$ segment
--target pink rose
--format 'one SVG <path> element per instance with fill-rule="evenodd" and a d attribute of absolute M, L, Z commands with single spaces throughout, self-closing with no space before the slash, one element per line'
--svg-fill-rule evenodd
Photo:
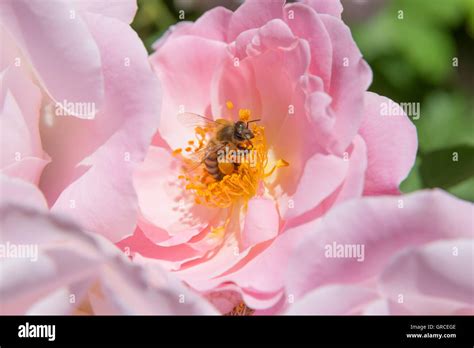
<path fill-rule="evenodd" d="M 416 129 L 406 116 L 388 117 L 381 116 L 381 106 L 391 100 L 366 91 L 371 79 L 371 72 L 351 36 L 350 30 L 340 19 L 342 8 L 338 1 L 317 0 L 289 4 L 279 1 L 247 1 L 234 12 L 218 7 L 207 12 L 194 23 L 181 22 L 166 33 L 154 46 L 156 52 L 149 58 L 163 86 L 163 101 L 160 125 L 144 162 L 135 173 L 134 181 L 138 196 L 140 214 L 135 234 L 121 241 L 118 245 L 144 257 L 154 259 L 206 296 L 225 314 L 243 299 L 247 307 L 260 311 L 280 307 L 286 295 L 286 272 L 291 254 L 299 239 L 290 231 L 313 223 L 343 202 L 369 195 L 399 194 L 398 185 L 407 175 L 414 162 L 417 146 Z M 204 145 L 198 140 L 203 130 L 183 127 L 175 116 L 183 111 L 232 120 L 262 119 L 251 127 L 255 134 L 252 150 L 257 159 L 255 166 L 241 165 L 238 170 L 217 182 L 208 181 L 205 171 L 182 172 L 186 156 Z"/>
<path fill-rule="evenodd" d="M 129 25 L 136 11 L 136 1 L 120 1 L 112 3 L 97 1 L 71 1 L 8 0 L 0 2 L 0 39 L 3 45 L 0 59 L 1 151 L 0 169 L 3 174 L 27 180 L 39 186 L 53 212 L 67 214 L 87 230 L 96 232 L 116 241 L 133 232 L 136 221 L 137 203 L 132 181 L 132 172 L 137 163 L 142 161 L 151 138 L 157 126 L 160 103 L 160 92 L 158 83 L 151 73 L 144 46 Z"/>
<path fill-rule="evenodd" d="M 158 41 L 149 62 L 142 43 L 129 25 L 137 8 L 135 2 L 9 0 L 0 2 L 1 155 L 0 170 L 0 246 L 32 245 L 32 258 L 1 257 L 0 310 L 1 314 L 214 314 L 219 313 L 274 314 L 473 314 L 473 205 L 435 189 L 401 196 L 398 187 L 413 165 L 417 146 L 416 131 L 407 116 L 384 116 L 382 110 L 394 102 L 367 91 L 372 75 L 340 17 L 342 7 L 337 0 L 313 0 L 285 5 L 283 1 L 247 1 L 233 13 L 223 8 L 212 9 L 194 23 L 180 22 Z M 201 167 L 187 172 L 192 155 L 205 146 L 212 131 L 204 127 L 183 127 L 176 114 L 190 112 L 231 120 L 261 120 L 248 125 L 254 136 L 246 153 L 251 157 L 225 174 L 222 180 L 215 180 Z"/>

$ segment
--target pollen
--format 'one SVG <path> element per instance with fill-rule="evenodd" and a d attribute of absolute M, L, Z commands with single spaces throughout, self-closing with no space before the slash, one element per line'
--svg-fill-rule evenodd
<path fill-rule="evenodd" d="M 172 152 L 173 156 L 176 156 L 182 153 L 182 148 L 178 148 L 176 149 Z"/>
<path fill-rule="evenodd" d="M 248 109 L 240 109 L 239 112 L 239 119 L 242 121 L 246 122 L 250 120 L 251 115 L 251 111 Z"/>
<path fill-rule="evenodd" d="M 254 312 L 254 310 L 248 307 L 244 302 L 240 302 L 239 304 L 234 307 L 231 311 L 225 314 L 225 315 L 230 316 L 249 316 L 253 314 Z"/>
<path fill-rule="evenodd" d="M 231 206 L 237 202 L 247 203 L 251 198 L 255 196 L 262 181 L 277 169 L 289 165 L 285 160 L 279 160 L 269 165 L 268 150 L 264 127 L 257 122 L 249 125 L 249 126 L 255 137 L 250 140 L 246 147 L 247 155 L 235 167 L 232 163 L 230 168 L 219 163 L 219 168 L 224 175 L 221 180 L 216 180 L 206 171 L 205 166 L 197 166 L 183 156 L 183 165 L 184 173 L 178 177 L 185 180 L 185 189 L 193 192 L 195 196 L 195 203 L 213 207 L 226 208 Z M 192 150 L 195 153 L 199 152 L 206 147 L 207 142 L 212 135 L 211 130 L 200 127 L 195 127 L 195 133 L 196 141 Z M 239 109 L 239 119 L 245 122 L 249 120 L 251 114 L 250 110 L 244 109 Z M 218 230 L 213 233 L 219 235 Z M 181 156 L 182 150 L 177 153 Z"/>
<path fill-rule="evenodd" d="M 232 101 L 227 101 L 226 104 L 227 109 L 232 110 L 234 107 L 234 103 L 233 105 Z"/>

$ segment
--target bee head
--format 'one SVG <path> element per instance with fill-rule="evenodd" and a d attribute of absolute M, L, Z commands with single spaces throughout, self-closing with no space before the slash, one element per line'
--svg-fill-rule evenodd
<path fill-rule="evenodd" d="M 248 127 L 248 122 L 246 125 L 246 123 L 242 121 L 238 121 L 235 125 L 234 135 L 236 139 L 241 140 L 239 141 L 249 140 L 255 137 L 253 133 Z"/>

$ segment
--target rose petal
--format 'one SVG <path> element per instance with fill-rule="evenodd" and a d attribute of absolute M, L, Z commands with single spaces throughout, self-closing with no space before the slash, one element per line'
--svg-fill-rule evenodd
<path fill-rule="evenodd" d="M 277 236 L 279 228 L 279 218 L 278 211 L 275 205 L 275 201 L 271 199 L 260 197 L 256 197 L 249 201 L 243 229 L 241 234 L 242 246 L 244 249 L 273 238 Z"/>
<path fill-rule="evenodd" d="M 320 77 L 324 81 L 325 90 L 329 90 L 330 85 L 332 61 L 332 45 L 328 34 L 323 23 L 316 12 L 309 7 L 298 2 L 293 4 L 287 4 L 284 9 L 285 13 L 285 20 L 295 36 L 306 39 L 310 45 L 311 55 L 310 72 L 316 76 Z"/>
<path fill-rule="evenodd" d="M 362 55 L 352 38 L 349 28 L 341 21 L 329 15 L 320 15 L 331 40 L 333 51 L 331 79 L 329 95 L 332 99 L 331 107 L 335 114 L 335 121 L 333 132 L 337 137 L 338 143 L 332 150 L 338 153 L 342 153 L 352 141 L 360 126 L 363 117 L 365 92 L 372 80 L 372 74 L 370 69 L 366 62 L 362 59 Z"/>
<path fill-rule="evenodd" d="M 337 18 L 341 18 L 341 14 L 343 10 L 343 8 L 339 0 L 303 0 L 304 3 L 310 6 L 319 13 L 322 14 L 327 14 L 333 16 Z"/>
<path fill-rule="evenodd" d="M 167 241 L 170 246 L 169 238 L 174 236 L 176 240 L 171 244 L 176 244 L 185 242 L 208 226 L 213 224 L 219 214 L 219 210 L 196 204 L 192 193 L 185 189 L 186 183 L 178 178 L 180 174 L 180 161 L 163 148 L 151 146 L 145 160 L 134 174 L 134 181 L 137 192 L 139 205 L 143 223 L 139 223 L 143 231 L 148 238 L 156 243 L 161 243 Z M 159 202 L 158 207 L 155 202 Z"/>
<path fill-rule="evenodd" d="M 228 41 L 232 41 L 242 32 L 249 29 L 260 27 L 272 19 L 280 18 L 281 19 L 283 15 L 283 10 L 284 0 L 278 0 L 265 2 L 260 0 L 250 0 L 245 2 L 234 12 L 229 24 L 229 30 L 227 35 Z"/>
<path fill-rule="evenodd" d="M 417 141 L 416 128 L 407 117 L 402 110 L 402 115 L 395 116 L 385 115 L 382 113 L 384 107 L 389 109 L 393 102 L 389 99 L 378 95 L 374 93 L 368 92 L 365 96 L 365 109 L 363 121 L 359 132 L 364 139 L 367 145 L 368 157 L 368 164 L 364 194 L 367 195 L 398 193 L 398 187 L 401 181 L 407 176 L 415 161 L 417 148 Z"/>
<path fill-rule="evenodd" d="M 434 242 L 419 248 L 411 248 L 398 253 L 387 266 L 381 275 L 379 288 L 382 293 L 396 305 L 406 308 L 413 313 L 427 315 L 445 313 L 454 313 L 464 307 L 474 309 L 474 281 L 472 277 L 474 273 L 473 258 L 473 239 L 456 239 L 458 240 L 440 241 Z M 398 302 L 402 294 L 402 303 Z"/>
<path fill-rule="evenodd" d="M 77 225 L 66 219 L 49 213 L 41 204 L 40 193 L 35 186 L 15 179 L 2 177 L 2 192 L 6 187 L 8 192 L 37 202 L 26 206 L 19 205 L 20 200 L 2 200 L 0 204 L 1 229 L 0 241 L 9 251 L 13 247 L 18 248 L 27 244 L 32 247 L 31 252 L 27 257 L 14 257 L 8 253 L 0 264 L 0 310 L 2 314 L 70 314 L 89 303 L 88 295 L 94 298 L 92 305 L 96 314 L 215 314 L 215 310 L 210 304 L 200 298 L 174 277 L 164 271 L 156 264 L 146 264 L 138 257 L 135 265 L 113 245 L 103 237 L 82 232 Z"/>
<path fill-rule="evenodd" d="M 285 314 L 296 315 L 352 315 L 357 314 L 367 304 L 377 298 L 377 294 L 372 290 L 354 286 L 329 285 L 314 290 L 307 294 L 302 298 L 291 305 L 289 307 Z"/>
<path fill-rule="evenodd" d="M 333 192 L 343 181 L 346 175 L 349 166 L 348 162 L 336 156 L 316 154 L 306 162 L 303 174 L 299 182 L 295 193 L 291 195 L 292 207 L 288 209 L 288 203 L 281 202 L 283 216 L 287 219 L 291 219 L 303 214 L 314 208 Z"/>
<path fill-rule="evenodd" d="M 472 220 L 473 206 L 441 191 L 433 191 L 423 191 L 401 197 L 374 197 L 348 201 L 335 207 L 321 219 L 302 225 L 301 229 L 306 229 L 299 246 L 295 250 L 289 262 L 287 274 L 287 288 L 289 293 L 299 296 L 319 286 L 331 283 L 344 283 L 360 281 L 378 275 L 395 252 L 410 245 L 419 245 L 443 238 L 457 238 L 465 236 L 472 237 Z M 326 257 L 326 253 L 334 244 L 364 247 L 364 254 L 351 257 L 334 258 Z"/>
<path fill-rule="evenodd" d="M 183 36 L 169 41 L 149 58 L 163 85 L 163 102 L 159 132 L 173 150 L 177 148 L 186 148 L 187 141 L 195 139 L 194 129 L 181 124 L 176 117 L 180 111 L 190 112 L 212 117 L 208 112 L 210 97 L 210 87 L 212 76 L 215 70 L 226 54 L 226 44 L 216 41 L 197 37 Z"/>
<path fill-rule="evenodd" d="M 137 202 L 132 182 L 132 173 L 137 163 L 142 161 L 159 120 L 160 94 L 156 79 L 151 72 L 146 51 L 136 34 L 129 26 L 116 19 L 88 13 L 84 17 L 92 34 L 100 49 L 106 84 L 105 104 L 94 120 L 81 120 L 70 117 L 55 117 L 53 125 L 43 128 L 46 149 L 53 159 L 53 163 L 45 171 L 40 185 L 52 207 L 53 212 L 63 212 L 81 222 L 85 229 L 98 232 L 115 242 L 132 233 L 136 223 Z"/>
<path fill-rule="evenodd" d="M 102 107 L 104 92 L 104 81 L 101 66 L 99 51 L 86 25 L 80 15 L 73 13 L 74 9 L 65 2 L 14 0 L 2 1 L 0 12 L 0 18 L 25 55 L 30 61 L 44 87 L 55 101 L 84 102 L 94 103 L 98 110 Z"/>

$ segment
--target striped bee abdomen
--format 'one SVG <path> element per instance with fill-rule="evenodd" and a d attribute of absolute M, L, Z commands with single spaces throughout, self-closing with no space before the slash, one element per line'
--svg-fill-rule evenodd
<path fill-rule="evenodd" d="M 222 179 L 224 175 L 223 174 L 219 169 L 218 165 L 217 154 L 218 153 L 214 152 L 208 155 L 204 161 L 205 166 L 207 171 L 214 179 L 218 180 L 218 181 Z"/>

